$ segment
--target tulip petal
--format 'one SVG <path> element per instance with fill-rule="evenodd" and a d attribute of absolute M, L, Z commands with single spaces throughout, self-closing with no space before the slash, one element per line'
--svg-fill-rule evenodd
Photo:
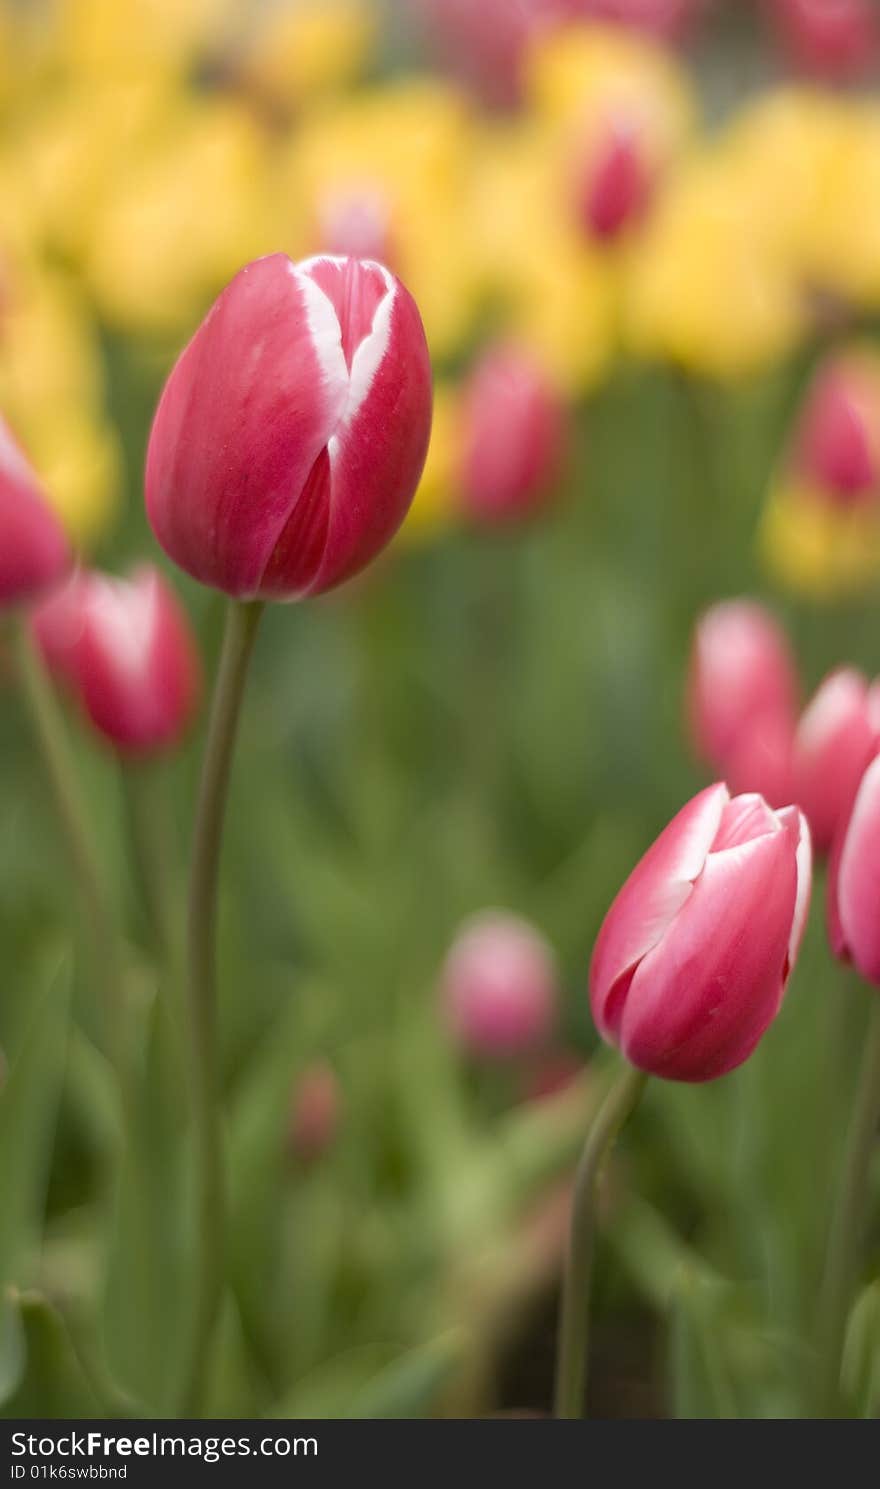
<path fill-rule="evenodd" d="M 863 976 L 875 983 L 880 983 L 880 756 L 868 766 L 859 786 L 841 848 L 837 867 L 835 900 L 842 940 L 854 963 Z"/>
<path fill-rule="evenodd" d="M 35 473 L 4 422 L 0 417 L 0 606 L 15 605 L 30 601 L 59 582 L 70 568 L 71 553 L 60 522 L 43 494 Z"/>
<path fill-rule="evenodd" d="M 156 413 L 147 456 L 146 493 L 148 516 L 161 544 L 194 577 L 244 598 L 254 596 L 275 546 L 321 452 L 337 426 L 349 394 L 349 380 L 338 319 L 329 298 L 309 276 L 298 272 L 284 254 L 275 254 L 244 267 L 227 288 L 172 370 Z"/>
<path fill-rule="evenodd" d="M 393 287 L 377 307 L 370 334 L 360 343 L 352 359 L 349 393 L 339 421 L 327 445 L 330 464 L 330 495 L 327 537 L 322 559 L 305 593 L 321 592 L 343 581 L 364 566 L 396 532 L 406 515 L 425 461 L 430 433 L 431 371 L 425 335 L 415 302 L 399 281 L 392 281 Z"/>
<path fill-rule="evenodd" d="M 799 950 L 806 924 L 812 892 L 812 842 L 809 824 L 804 814 L 797 807 L 789 806 L 777 812 L 777 819 L 790 833 L 795 847 L 797 880 L 796 902 L 789 941 L 788 957 L 789 967 L 793 966 Z"/>
<path fill-rule="evenodd" d="M 693 891 L 659 943 L 640 961 L 624 1001 L 620 1026 L 620 1047 L 634 1065 L 666 1078 L 698 1082 L 726 1073 L 746 1057 L 776 1014 L 783 993 L 789 941 L 797 896 L 796 856 L 789 831 L 779 828 L 744 844 L 710 854 Z"/>
<path fill-rule="evenodd" d="M 659 942 L 692 893 L 694 882 L 703 870 L 730 796 L 725 786 L 719 783 L 700 792 L 679 811 L 640 861 L 619 892 L 604 921 L 596 943 L 590 969 L 590 996 L 593 1015 L 600 1032 L 612 1039 L 616 1036 L 626 978 L 653 947 Z"/>

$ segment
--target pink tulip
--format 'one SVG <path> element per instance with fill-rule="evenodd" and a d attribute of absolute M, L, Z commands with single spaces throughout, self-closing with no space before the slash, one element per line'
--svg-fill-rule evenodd
<path fill-rule="evenodd" d="M 348 190 L 338 189 L 328 192 L 319 203 L 316 235 L 323 251 L 334 256 L 348 256 L 360 259 L 378 260 L 387 265 L 394 263 L 393 233 L 389 202 L 381 189 L 367 183 L 353 184 Z"/>
<path fill-rule="evenodd" d="M 468 1053 L 487 1059 L 503 1059 L 530 1051 L 550 1037 L 556 1019 L 557 987 L 553 953 L 543 937 L 530 925 L 514 915 L 489 911 L 470 920 L 460 931 L 445 961 L 441 981 L 441 999 L 447 1024 L 454 1039 Z"/>
<path fill-rule="evenodd" d="M 600 930 L 589 971 L 592 1013 L 601 1034 L 638 1068 L 671 1079 L 698 1083 L 725 1074 L 746 1060 L 776 1015 L 796 957 L 808 909 L 811 880 L 810 838 L 805 818 L 792 806 L 775 813 L 758 794 L 732 797 L 722 783 L 701 791 L 680 811 L 641 860 L 616 897 Z"/>
<path fill-rule="evenodd" d="M 843 81 L 863 76 L 877 60 L 879 31 L 873 0 L 765 0 L 770 18 L 782 47 L 795 66 L 813 75 L 831 81 Z"/>
<path fill-rule="evenodd" d="M 401 283 L 379 263 L 323 255 L 296 265 L 280 252 L 248 264 L 225 289 L 172 370 L 158 406 L 149 442 L 146 472 L 146 508 L 156 536 L 170 557 L 192 576 L 237 598 L 285 600 L 324 592 L 361 570 L 391 538 L 406 514 L 424 463 L 431 423 L 431 373 L 423 328 L 415 303 Z"/>
<path fill-rule="evenodd" d="M 51 508 L 35 473 L 13 437 L 5 421 L 0 417 L 0 609 L 28 603 L 61 580 L 71 565 L 71 552 L 61 525 Z"/>
<path fill-rule="evenodd" d="M 863 675 L 853 669 L 843 668 L 834 672 L 822 683 L 805 711 L 797 728 L 794 753 L 794 779 L 796 799 L 809 820 L 814 846 L 819 853 L 828 851 L 838 828 L 847 818 L 859 782 L 867 764 L 880 747 L 880 693 L 876 684 L 870 688 Z"/>
<path fill-rule="evenodd" d="M 303 1165 L 311 1165 L 324 1155 L 336 1140 L 342 1117 L 342 1098 L 338 1078 L 330 1065 L 320 1060 L 309 1066 L 302 1074 L 292 1096 L 288 1132 L 288 1146 L 294 1157 Z"/>
<path fill-rule="evenodd" d="M 670 40 L 680 39 L 693 21 L 705 0 L 580 0 L 578 8 L 581 15 L 588 18 L 613 22 Z"/>
<path fill-rule="evenodd" d="M 178 600 L 158 570 L 145 564 L 134 571 L 129 579 L 118 579 L 95 572 L 82 572 L 35 610 L 33 621 L 36 635 L 52 671 L 71 688 L 93 726 L 124 756 L 141 756 L 174 746 L 180 740 L 192 718 L 200 690 L 200 671 L 196 649 L 188 622 Z"/>
<path fill-rule="evenodd" d="M 688 709 L 690 729 L 696 754 L 728 779 L 733 791 L 759 791 L 776 807 L 791 798 L 791 754 L 796 718 L 797 679 L 793 657 L 783 631 L 771 615 L 754 601 L 738 600 L 719 603 L 704 613 L 695 629 L 688 688 Z"/>
<path fill-rule="evenodd" d="M 794 467 L 811 489 L 842 506 L 851 506 L 876 497 L 880 475 L 880 361 L 865 352 L 837 354 L 827 360 L 815 375 L 799 417 L 794 437 Z"/>
<path fill-rule="evenodd" d="M 654 186 L 654 174 L 638 129 L 623 121 L 617 121 L 597 147 L 588 151 L 576 174 L 575 189 L 575 208 L 583 228 L 589 237 L 602 241 L 613 241 L 643 217 L 649 205 Z"/>
<path fill-rule="evenodd" d="M 481 522 L 494 523 L 523 517 L 546 503 L 562 466 L 567 432 L 564 402 L 531 354 L 506 342 L 488 348 L 472 371 L 462 395 L 461 498 L 467 515 Z"/>
<path fill-rule="evenodd" d="M 830 938 L 833 951 L 841 959 L 852 963 L 864 978 L 880 987 L 880 756 L 874 758 L 864 773 L 857 790 L 849 819 L 835 841 L 829 869 L 828 912 Z"/>

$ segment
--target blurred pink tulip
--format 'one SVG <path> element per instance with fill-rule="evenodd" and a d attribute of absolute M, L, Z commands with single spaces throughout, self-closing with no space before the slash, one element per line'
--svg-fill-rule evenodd
<path fill-rule="evenodd" d="M 810 833 L 802 814 L 792 806 L 775 813 L 757 793 L 731 797 L 725 786 L 717 783 L 697 795 L 680 811 L 641 860 L 615 899 L 600 930 L 589 971 L 592 1012 L 601 1035 L 638 1068 L 671 1079 L 698 1083 L 725 1074 L 746 1060 L 776 1015 L 803 935 L 811 885 Z"/>
<path fill-rule="evenodd" d="M 593 19 L 613 22 L 670 40 L 680 39 L 704 6 L 706 0 L 581 0 L 577 7 L 580 15 Z"/>
<path fill-rule="evenodd" d="M 463 387 L 461 405 L 461 498 L 466 514 L 480 522 L 493 523 L 524 517 L 546 503 L 562 467 L 567 437 L 567 413 L 563 400 L 539 364 L 527 351 L 508 343 L 497 343 L 484 352 Z"/>
<path fill-rule="evenodd" d="M 795 798 L 809 820 L 814 845 L 817 852 L 829 851 L 837 830 L 847 817 L 862 774 L 880 746 L 880 691 L 876 685 L 870 686 L 862 674 L 851 668 L 842 668 L 829 675 L 821 685 L 804 712 L 796 732 L 794 754 L 794 778 Z"/>
<path fill-rule="evenodd" d="M 152 426 L 146 466 L 146 509 L 156 537 L 172 559 L 194 577 L 237 598 L 285 600 L 323 592 L 360 571 L 390 540 L 407 512 L 424 463 L 431 424 L 431 371 L 422 323 L 412 297 L 387 269 L 372 261 L 322 255 L 296 265 L 280 252 L 246 265 L 223 292 L 169 375 Z"/>
<path fill-rule="evenodd" d="M 758 791 L 777 807 L 792 797 L 791 756 L 796 719 L 797 681 L 794 661 L 785 634 L 770 613 L 753 601 L 724 601 L 705 611 L 695 628 L 688 687 L 689 726 L 696 754 L 727 779 L 732 791 Z"/>
<path fill-rule="evenodd" d="M 319 1061 L 304 1070 L 293 1092 L 289 1119 L 288 1142 L 290 1152 L 302 1165 L 311 1165 L 326 1153 L 336 1140 L 342 1118 L 342 1098 L 338 1078 L 329 1063 Z"/>
<path fill-rule="evenodd" d="M 654 176 L 638 128 L 620 120 L 612 126 L 598 147 L 589 149 L 578 170 L 575 185 L 575 208 L 582 227 L 589 237 L 602 241 L 614 240 L 643 217 L 649 205 L 654 186 Z"/>
<path fill-rule="evenodd" d="M 811 489 L 845 506 L 876 498 L 880 470 L 880 360 L 874 365 L 866 353 L 850 354 L 843 353 L 828 359 L 817 371 L 799 416 L 794 438 L 794 459 L 796 468 Z"/>
<path fill-rule="evenodd" d="M 835 841 L 829 868 L 828 907 L 829 932 L 833 952 L 838 958 L 852 963 L 863 977 L 880 987 L 880 757 L 875 757 L 868 766 L 858 786 L 851 812 Z"/>
<path fill-rule="evenodd" d="M 13 437 L 4 420 L 0 417 L 0 607 L 7 608 L 31 601 L 60 581 L 71 566 L 72 559 L 70 549 L 61 525 L 51 508 L 35 473 Z"/>
<path fill-rule="evenodd" d="M 51 669 L 72 690 L 93 726 L 122 755 L 138 757 L 175 746 L 181 739 L 193 716 L 200 689 L 199 662 L 189 623 L 173 591 L 156 568 L 143 564 L 124 580 L 92 571 L 80 572 L 36 609 L 32 618 L 36 636 Z"/>
<path fill-rule="evenodd" d="M 381 188 L 365 183 L 328 192 L 320 201 L 316 235 L 322 251 L 332 255 L 379 261 L 386 265 L 393 265 L 395 256 L 389 203 Z"/>
<path fill-rule="evenodd" d="M 454 1040 L 468 1053 L 486 1059 L 503 1059 L 529 1052 L 546 1041 L 554 1029 L 557 1006 L 557 988 L 555 962 L 551 948 L 537 930 L 517 916 L 493 910 L 473 918 L 461 928 L 445 960 L 441 980 L 441 1000 L 446 1021 Z"/>
<path fill-rule="evenodd" d="M 863 76 L 877 62 L 880 33 L 875 6 L 871 0 L 765 0 L 765 5 L 781 46 L 794 66 L 814 76 L 831 81 L 844 81 Z"/>

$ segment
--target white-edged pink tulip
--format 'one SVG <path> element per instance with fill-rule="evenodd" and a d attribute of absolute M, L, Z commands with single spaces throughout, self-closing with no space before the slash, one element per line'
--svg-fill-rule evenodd
<path fill-rule="evenodd" d="M 51 670 L 73 693 L 93 727 L 123 756 L 142 756 L 173 747 L 183 736 L 192 719 L 200 691 L 200 664 L 190 624 L 175 594 L 161 573 L 151 565 L 140 565 L 125 579 L 93 571 L 81 571 L 37 607 L 33 615 L 33 629 Z"/>
<path fill-rule="evenodd" d="M 848 815 L 859 782 L 868 763 L 880 747 L 880 690 L 854 668 L 841 668 L 830 674 L 820 686 L 805 710 L 797 727 L 794 752 L 794 795 L 809 821 L 816 852 L 827 852 L 831 847 L 835 834 Z"/>
<path fill-rule="evenodd" d="M 374 261 L 324 255 L 296 264 L 278 252 L 247 265 L 225 289 L 178 360 L 167 381 L 152 425 L 146 465 L 146 511 L 159 543 L 180 567 L 202 582 L 241 599 L 287 600 L 321 593 L 357 573 L 388 543 L 406 515 L 426 457 L 431 421 L 431 371 L 421 318 L 409 292 L 384 266 Z"/>
<path fill-rule="evenodd" d="M 440 990 L 444 1019 L 455 1042 L 468 1053 L 484 1059 L 506 1059 L 534 1049 L 547 1041 L 554 1028 L 558 999 L 555 961 L 549 944 L 535 928 L 514 914 L 489 910 L 468 921 L 460 930 L 444 962 Z"/>
<path fill-rule="evenodd" d="M 829 867 L 828 898 L 829 933 L 833 952 L 838 957 L 853 964 L 862 976 L 875 985 L 880 986 L 880 757 L 875 757 L 867 767 L 858 786 L 848 819 L 836 837 Z"/>
<path fill-rule="evenodd" d="M 595 1022 L 604 1039 L 620 1048 L 627 1061 L 652 1074 L 679 1081 L 702 1082 L 725 1074 L 746 1060 L 776 1015 L 797 954 L 807 914 L 811 885 L 811 850 L 807 821 L 794 806 L 774 812 L 758 794 L 734 796 L 720 782 L 699 793 L 679 812 L 640 861 L 616 897 L 601 927 L 590 967 L 590 999 Z"/>

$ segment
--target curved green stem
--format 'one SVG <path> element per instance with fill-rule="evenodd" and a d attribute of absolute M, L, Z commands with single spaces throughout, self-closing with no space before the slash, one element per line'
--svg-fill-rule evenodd
<path fill-rule="evenodd" d="M 88 811 L 84 801 L 65 723 L 52 682 L 25 615 L 15 617 L 12 630 L 15 655 L 23 696 L 30 714 L 33 731 L 44 762 L 58 818 L 83 900 L 90 933 L 95 974 L 100 980 L 108 1051 L 120 1082 L 124 1102 L 127 1088 L 124 1072 L 124 992 L 122 962 L 115 922 L 108 903 Z"/>
<path fill-rule="evenodd" d="M 188 948 L 188 1022 L 198 1187 L 194 1325 L 179 1409 L 184 1417 L 197 1417 L 202 1409 L 213 1334 L 222 1297 L 225 1235 L 225 1205 L 217 1034 L 215 938 L 220 850 L 230 771 L 247 670 L 263 605 L 231 601 L 228 607 L 225 633 L 208 725 L 196 817 L 189 895 Z"/>
<path fill-rule="evenodd" d="M 607 1094 L 587 1138 L 576 1173 L 572 1214 L 561 1301 L 556 1374 L 555 1415 L 561 1419 L 578 1419 L 583 1415 L 586 1392 L 590 1289 L 597 1216 L 598 1188 L 605 1162 L 621 1129 L 637 1105 L 647 1080 L 646 1074 L 626 1065 Z"/>
<path fill-rule="evenodd" d="M 854 1108 L 849 1130 L 844 1164 L 829 1231 L 825 1270 L 820 1297 L 817 1414 L 835 1416 L 840 1413 L 840 1369 L 847 1321 L 865 1228 L 871 1161 L 880 1126 L 880 1000 L 874 995 Z"/>

